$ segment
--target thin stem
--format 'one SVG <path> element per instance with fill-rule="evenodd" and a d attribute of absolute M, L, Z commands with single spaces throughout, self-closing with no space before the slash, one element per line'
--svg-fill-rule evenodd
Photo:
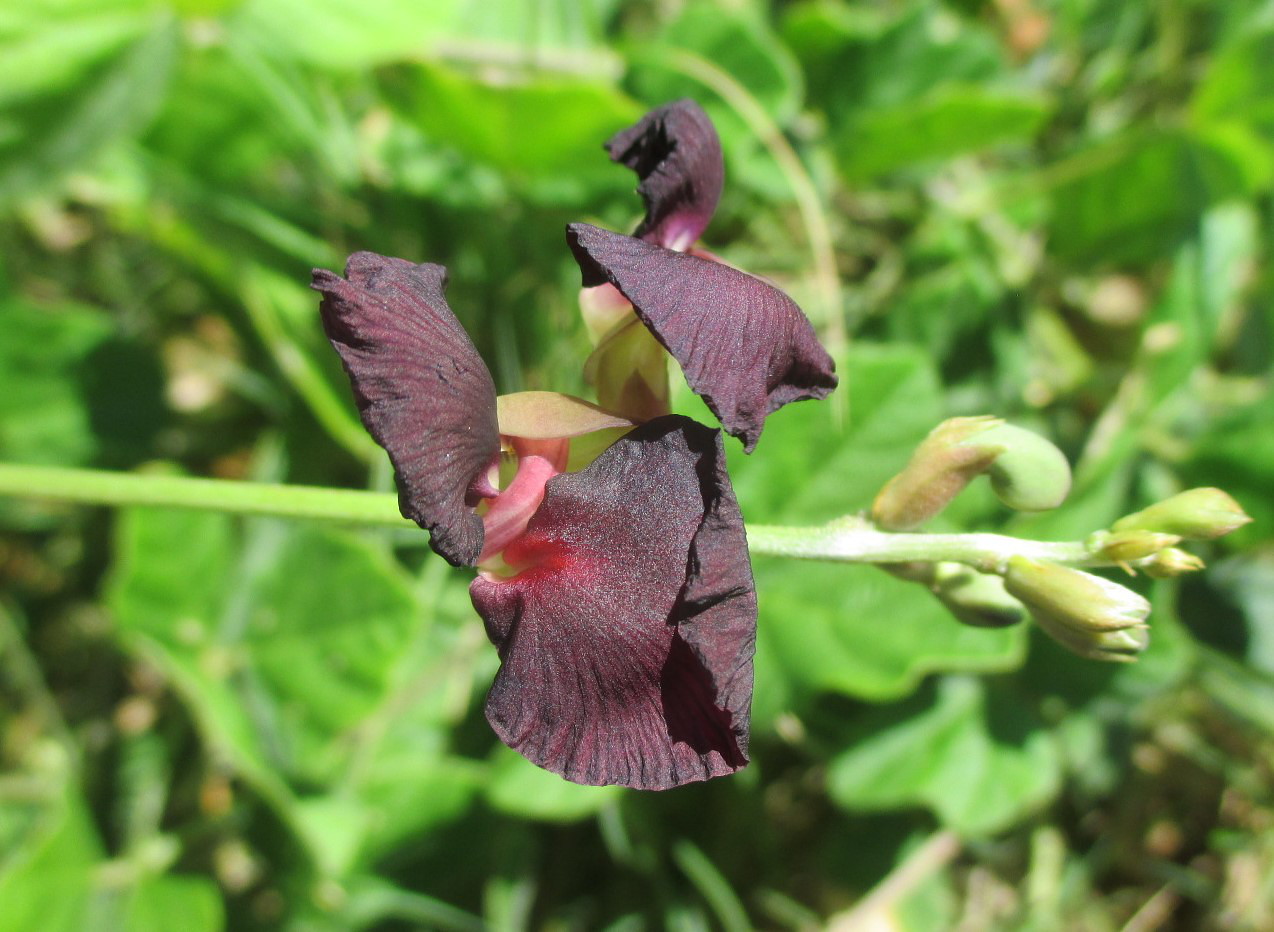
<path fill-rule="evenodd" d="M 329 488 L 7 464 L 0 463 L 0 495 L 111 506 L 154 506 L 202 509 L 238 514 L 298 518 L 415 531 L 416 526 L 400 516 L 394 494 Z M 985 572 L 1002 572 L 1009 558 L 1015 555 L 1072 566 L 1111 566 L 1115 562 L 1091 553 L 1083 542 L 1043 542 L 986 533 L 956 534 L 891 533 L 878 530 L 863 518 L 845 518 L 822 527 L 748 525 L 747 532 L 752 554 L 847 563 L 880 564 L 915 562 L 960 562 Z"/>
<path fill-rule="evenodd" d="M 104 505 L 164 506 L 211 510 L 239 514 L 315 519 L 345 523 L 414 529 L 415 525 L 399 515 L 396 497 L 392 494 L 294 485 L 279 485 L 242 481 L 193 478 L 154 474 L 139 474 L 0 463 L 0 495 Z"/>
<path fill-rule="evenodd" d="M 873 564 L 919 562 L 960 562 L 984 572 L 1002 572 L 1010 557 L 1018 555 L 1035 560 L 1075 566 L 1109 566 L 1117 564 L 1090 552 L 1083 542 L 1051 542 L 1027 540 L 989 533 L 944 534 L 894 533 L 876 530 L 866 520 L 843 519 L 830 525 L 818 527 L 801 527 L 749 525 L 747 529 L 752 554 L 840 562 Z"/>

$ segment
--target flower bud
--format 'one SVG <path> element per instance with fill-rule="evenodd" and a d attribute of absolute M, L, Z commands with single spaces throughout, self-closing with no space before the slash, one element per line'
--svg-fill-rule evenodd
<path fill-rule="evenodd" d="M 1015 556 L 1009 559 L 1005 580 L 1006 591 L 1027 605 L 1040 628 L 1068 649 L 1088 658 L 1121 661 L 1130 660 L 1146 646 L 1145 620 L 1150 612 L 1150 603 L 1138 594 L 1117 583 L 1080 570 Z"/>
<path fill-rule="evenodd" d="M 1232 497 L 1220 489 L 1205 487 L 1187 490 L 1120 519 L 1111 526 L 1113 531 L 1148 530 L 1171 534 L 1190 539 L 1213 539 L 1224 535 L 1248 523 L 1252 520 Z"/>
<path fill-rule="evenodd" d="M 1142 563 L 1137 567 L 1152 578 L 1171 578 L 1203 569 L 1205 565 L 1202 559 L 1179 548 L 1169 547 L 1155 554 L 1153 558 Z"/>
<path fill-rule="evenodd" d="M 941 563 L 936 566 L 931 589 L 958 621 L 969 626 L 985 628 L 1009 627 L 1025 620 L 1026 611 L 1022 603 L 1007 593 L 1002 579 L 998 576 L 980 573 L 965 565 L 956 563 Z"/>
<path fill-rule="evenodd" d="M 1148 627 L 1144 624 L 1110 631 L 1090 632 L 1081 635 L 1057 621 L 1054 617 L 1032 611 L 1032 616 L 1040 628 L 1056 642 L 1082 658 L 1114 662 L 1133 662 L 1149 645 Z"/>
<path fill-rule="evenodd" d="M 1055 508 L 1064 501 L 1071 488 L 1071 471 L 1065 456 L 1053 443 L 1033 432 L 1008 424 L 1003 423 L 977 436 L 976 441 L 979 446 L 999 445 L 1002 450 L 987 471 L 994 492 L 1005 505 L 1019 511 L 1041 511 Z"/>
<path fill-rule="evenodd" d="M 1154 555 L 1180 542 L 1180 536 L 1144 530 L 1112 531 L 1099 531 L 1090 536 L 1086 544 L 1089 551 L 1096 555 L 1120 564 L 1141 560 Z"/>
<path fill-rule="evenodd" d="M 988 446 L 976 442 L 980 435 L 1003 423 L 997 417 L 981 416 L 956 418 L 941 422 L 919 445 L 905 468 L 883 487 L 873 503 L 872 516 L 878 527 L 896 531 L 913 529 L 940 512 L 975 477 L 985 471 L 1002 451 L 1002 447 L 993 444 Z"/>
<path fill-rule="evenodd" d="M 581 315 L 592 343 L 597 346 L 607 334 L 614 330 L 632 314 L 632 304 L 612 285 L 607 283 L 598 286 L 582 288 L 579 295 Z"/>
<path fill-rule="evenodd" d="M 595 388 L 600 406 L 636 422 L 646 421 L 670 412 L 670 386 L 668 374 L 668 353 L 652 334 L 634 315 L 628 321 L 606 335 L 585 362 L 584 373 L 586 381 Z"/>

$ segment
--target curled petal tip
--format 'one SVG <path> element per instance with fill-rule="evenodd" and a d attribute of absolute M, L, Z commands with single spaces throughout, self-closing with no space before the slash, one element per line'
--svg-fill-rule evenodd
<path fill-rule="evenodd" d="M 350 380 L 362 421 L 377 442 L 387 451 L 394 467 L 401 513 L 430 531 L 432 548 L 455 566 L 475 564 L 484 544 L 482 523 L 467 500 L 482 481 L 499 448 L 494 385 L 487 368 L 443 297 L 448 274 L 443 267 L 361 252 L 349 257 L 344 278 L 321 268 L 313 272 L 312 287 L 323 295 L 320 307 L 325 332 L 341 358 Z"/>
<path fill-rule="evenodd" d="M 774 286 L 722 263 L 666 249 L 636 238 L 614 233 L 584 223 L 569 224 L 566 235 L 587 286 L 610 282 L 633 304 L 636 314 L 679 363 L 691 388 L 703 398 L 728 432 L 742 440 L 748 453 L 758 441 L 766 416 L 791 401 L 825 398 L 837 385 L 834 362 L 819 342 L 810 321 L 790 298 Z"/>
<path fill-rule="evenodd" d="M 693 100 L 681 99 L 654 109 L 633 126 L 616 134 L 604 145 L 611 159 L 633 170 L 641 180 L 638 189 L 648 213 L 634 235 L 645 240 L 673 249 L 684 250 L 697 240 L 710 221 L 719 200 L 724 180 L 724 166 L 719 138 L 707 114 Z"/>

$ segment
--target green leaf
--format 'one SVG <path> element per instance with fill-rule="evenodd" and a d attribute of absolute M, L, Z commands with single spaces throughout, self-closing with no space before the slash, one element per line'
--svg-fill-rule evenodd
<path fill-rule="evenodd" d="M 814 1 L 793 6 L 784 17 L 783 32 L 808 74 L 811 99 L 826 109 L 834 126 L 856 112 L 901 107 L 915 103 L 948 82 L 975 83 L 985 89 L 1004 68 L 1004 55 L 998 40 L 989 31 L 957 15 L 946 6 L 918 3 L 904 5 L 893 15 L 871 8 Z"/>
<path fill-rule="evenodd" d="M 582 200 L 592 190 L 616 184 L 616 170 L 601 150 L 602 143 L 617 131 L 635 121 L 640 114 L 639 108 L 610 84 L 594 80 L 532 75 L 497 85 L 452 68 L 430 64 L 386 76 L 387 92 L 407 117 L 435 141 L 472 160 L 495 169 L 527 195 L 548 202 Z"/>
<path fill-rule="evenodd" d="M 1238 40 L 1219 50 L 1213 57 L 1202 80 L 1198 83 L 1191 105 L 1192 117 L 1200 123 L 1234 123 L 1253 126 L 1268 139 L 1274 139 L 1274 31 L 1264 28 L 1242 35 Z"/>
<path fill-rule="evenodd" d="M 1067 178 L 1052 191 L 1053 211 L 1049 228 L 1051 249 L 1063 260 L 1081 264 L 1132 262 L 1154 259 L 1175 248 L 1195 230 L 1205 210 L 1225 198 L 1245 194 L 1262 184 L 1264 168 L 1243 162 L 1241 153 L 1221 139 L 1203 138 L 1179 132 L 1132 133 L 1097 145 L 1052 168 L 1053 174 Z"/>
<path fill-rule="evenodd" d="M 17 802 L 0 802 L 0 823 L 4 844 L 0 849 L 0 912 L 5 930 L 16 932 L 77 932 L 85 927 L 93 894 L 93 871 L 103 854 L 94 828 L 91 813 L 69 781 L 70 774 L 40 774 L 48 796 L 43 805 L 34 806 Z M 26 828 L 11 834 L 10 827 L 20 824 Z"/>
<path fill-rule="evenodd" d="M 865 110 L 857 119 L 847 122 L 838 137 L 841 167 L 851 179 L 863 179 L 903 166 L 922 161 L 947 158 L 967 152 L 977 151 L 1008 141 L 1029 139 L 1049 115 L 1050 107 L 1046 100 L 1021 94 L 991 91 L 977 86 L 945 85 L 926 97 L 885 108 Z"/>
<path fill-rule="evenodd" d="M 931 700 L 922 699 L 874 712 L 865 718 L 852 748 L 834 759 L 828 771 L 828 792 L 834 802 L 850 810 L 886 810 L 921 804 L 933 810 L 943 823 L 966 837 L 984 836 L 1008 828 L 1048 803 L 1060 788 L 1061 760 L 1055 740 L 1042 728 L 1022 700 L 987 689 L 977 680 L 949 677 L 940 681 Z"/>
<path fill-rule="evenodd" d="M 206 876 L 171 874 L 142 880 L 132 890 L 125 909 L 122 927 L 132 932 L 164 932 L 173 928 L 174 918 L 180 916 L 180 925 L 183 932 L 216 932 L 224 927 L 225 919 L 220 890 L 215 881 Z"/>
<path fill-rule="evenodd" d="M 479 786 L 480 764 L 446 754 L 445 725 L 462 717 L 476 677 L 490 672 L 477 653 L 484 639 L 450 573 L 439 562 L 427 607 L 413 593 L 400 568 L 380 549 L 354 534 L 270 521 L 251 522 L 243 540 L 226 515 L 136 508 L 121 516 L 117 562 L 107 596 L 122 641 L 162 669 L 189 705 L 214 755 L 259 789 L 304 838 L 322 868 L 338 874 L 425 829 L 455 817 L 470 804 Z M 342 791 L 299 799 L 298 786 Z"/>
<path fill-rule="evenodd" d="M 804 94 L 799 67 L 776 35 L 758 18 L 742 7 L 729 7 L 707 0 L 697 0 L 686 5 L 677 17 L 670 21 L 653 41 L 656 48 L 660 45 L 689 52 L 705 60 L 742 84 L 769 115 L 781 124 L 796 115 Z M 645 100 L 658 104 L 686 95 L 683 75 L 661 70 L 641 70 L 634 76 Z M 723 138 L 723 148 L 728 159 L 733 147 L 729 142 L 747 135 L 738 116 L 715 100 L 703 101 Z M 650 42 L 644 42 L 634 50 L 640 63 Z"/>
<path fill-rule="evenodd" d="M 829 400 L 789 405 L 767 419 L 757 454 L 748 458 L 733 444 L 729 445 L 731 478 L 747 520 L 769 523 L 823 523 L 841 515 L 867 507 L 885 481 L 905 466 L 914 448 L 944 416 L 937 377 L 928 354 L 920 348 L 861 344 L 836 362 L 842 383 Z"/>
<path fill-rule="evenodd" d="M 17 301 L 0 303 L 0 331 L 6 335 L 0 343 L 0 458 L 32 464 L 80 465 L 90 461 L 99 448 L 91 426 L 90 398 L 85 397 L 78 375 L 95 349 L 103 346 L 114 330 L 110 320 L 98 311 L 74 305 L 42 307 Z"/>
<path fill-rule="evenodd" d="M 104 0 L 95 4 L 58 4 L 54 10 L 36 3 L 16 5 L 7 10 L 0 26 L 0 105 L 10 106 L 25 99 L 57 92 L 83 79 L 88 72 L 145 32 L 152 18 L 144 0 Z"/>
<path fill-rule="evenodd" d="M 589 47 L 600 37 L 602 26 L 598 0 L 588 3 L 559 0 L 531 3 L 520 0 L 488 0 L 478 5 L 459 0 L 366 0 L 353 9 L 343 0 L 249 0 L 241 8 L 232 28 L 260 35 L 278 56 L 292 57 L 329 69 L 364 70 L 394 62 L 450 57 L 533 65 L 541 60 L 562 57 L 576 63 L 567 53 Z"/>
<path fill-rule="evenodd" d="M 178 35 L 175 22 L 165 12 L 153 14 L 149 30 L 101 69 L 70 89 L 55 95 L 34 97 L 15 110 L 19 130 L 7 138 L 0 134 L 0 203 L 28 197 L 96 158 L 114 141 L 142 132 L 161 107 L 176 57 Z"/>
<path fill-rule="evenodd" d="M 622 788 L 613 786 L 605 787 L 582 786 L 568 782 L 557 775 L 533 765 L 514 751 L 500 746 L 495 753 L 486 796 L 488 804 L 498 811 L 524 818 L 550 822 L 573 822 L 592 816 L 623 793 Z"/>
<path fill-rule="evenodd" d="M 760 649 L 772 656 L 792 686 L 803 691 L 830 691 L 879 702 L 909 694 L 927 674 L 937 671 L 1000 671 L 1015 668 L 1024 656 L 1025 632 L 1022 627 L 999 629 L 972 628 L 960 623 L 923 587 L 891 577 L 876 568 L 825 564 L 799 564 L 767 559 L 757 561 L 755 568 L 760 609 L 759 633 Z"/>

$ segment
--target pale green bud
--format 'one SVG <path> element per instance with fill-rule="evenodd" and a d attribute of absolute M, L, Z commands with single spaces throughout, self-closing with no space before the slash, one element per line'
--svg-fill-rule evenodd
<path fill-rule="evenodd" d="M 1205 487 L 1187 490 L 1120 519 L 1111 526 L 1113 531 L 1144 530 L 1156 531 L 1191 539 L 1213 539 L 1224 535 L 1248 523 L 1252 520 L 1232 497 L 1220 489 Z"/>
<path fill-rule="evenodd" d="M 913 529 L 942 511 L 969 482 L 988 468 L 1003 449 L 997 445 L 985 446 L 966 442 L 1003 423 L 997 417 L 982 416 L 949 419 L 938 425 L 916 449 L 906 467 L 883 487 L 873 503 L 872 518 L 882 529 L 898 531 Z"/>
<path fill-rule="evenodd" d="M 936 567 L 930 588 L 957 620 L 973 627 L 994 628 L 1007 627 L 1023 622 L 1027 612 L 1021 602 L 1007 593 L 1002 577 L 978 572 L 967 566 L 956 563 L 940 563 Z"/>
<path fill-rule="evenodd" d="M 1014 556 L 1009 561 L 1004 581 L 1007 591 L 1025 604 L 1042 630 L 1069 649 L 1085 657 L 1108 660 L 1130 660 L 1148 644 L 1145 621 L 1150 611 L 1150 603 L 1137 593 L 1117 583 L 1080 570 Z"/>
<path fill-rule="evenodd" d="M 1110 630 L 1142 623 L 1149 616 L 1150 604 L 1145 598 L 1124 586 L 1099 576 L 1076 569 L 1051 563 L 1037 562 L 1021 556 L 1014 556 L 1009 559 L 1005 580 L 1007 591 L 1034 610 L 1039 610 L 1066 620 L 1067 625 L 1088 630 Z"/>
<path fill-rule="evenodd" d="M 1145 559 L 1177 544 L 1181 540 L 1180 536 L 1144 530 L 1115 531 L 1099 531 L 1090 536 L 1086 543 L 1087 547 L 1093 554 L 1122 564 Z"/>
<path fill-rule="evenodd" d="M 607 334 L 586 361 L 584 369 L 585 379 L 595 388 L 600 406 L 633 421 L 642 422 L 671 412 L 668 370 L 669 355 L 648 329 L 633 315 L 629 315 L 625 322 Z"/>
<path fill-rule="evenodd" d="M 1055 508 L 1063 502 L 1070 491 L 1072 479 L 1069 465 L 1063 453 L 1050 441 L 1030 431 L 1005 423 L 976 436 L 976 442 L 981 448 L 997 444 L 1002 450 L 988 469 L 988 475 L 994 492 L 1006 506 L 1020 511 L 1040 511 Z"/>
<path fill-rule="evenodd" d="M 1139 563 L 1138 568 L 1151 578 L 1171 578 L 1201 570 L 1206 566 L 1202 559 L 1179 548 L 1170 547 L 1155 554 L 1152 559 Z"/>
<path fill-rule="evenodd" d="M 581 289 L 579 296 L 581 315 L 592 343 L 597 346 L 608 333 L 616 329 L 633 315 L 632 304 L 613 286 L 608 283 L 603 285 Z"/>
<path fill-rule="evenodd" d="M 1144 624 L 1115 630 L 1080 633 L 1058 622 L 1053 616 L 1032 611 L 1032 616 L 1040 628 L 1055 641 L 1074 653 L 1086 659 L 1114 662 L 1133 662 L 1149 645 L 1148 627 Z"/>

